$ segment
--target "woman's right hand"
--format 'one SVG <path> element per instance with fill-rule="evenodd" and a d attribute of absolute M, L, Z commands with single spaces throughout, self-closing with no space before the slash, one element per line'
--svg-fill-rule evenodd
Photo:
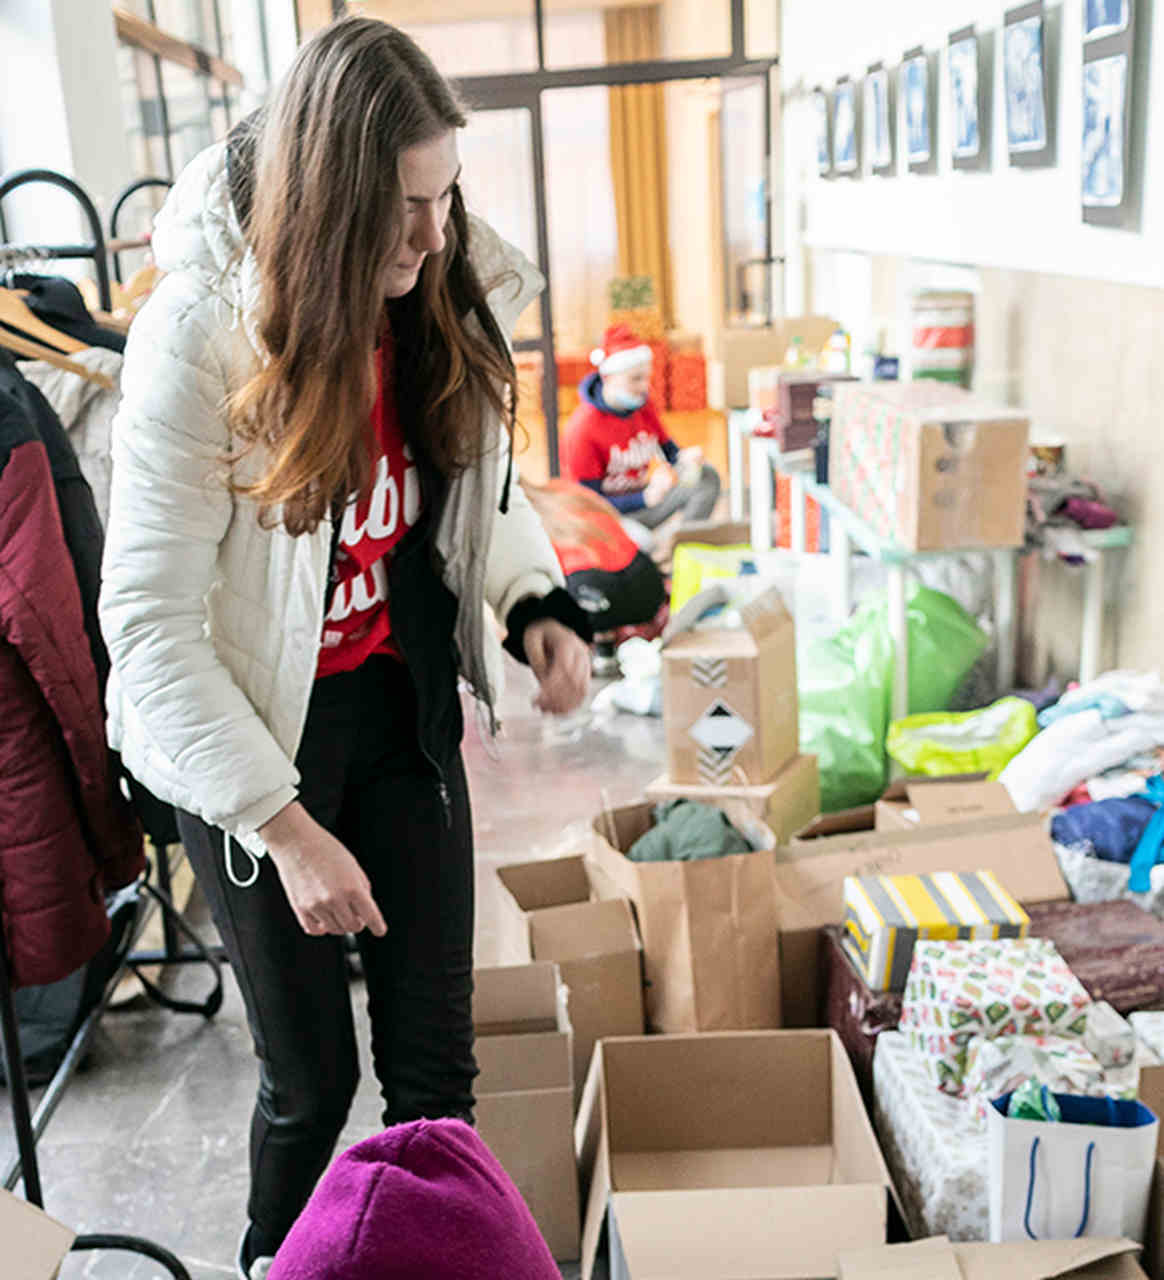
<path fill-rule="evenodd" d="M 370 881 L 349 850 L 310 816 L 300 802 L 293 802 L 258 830 L 276 867 L 293 910 L 303 930 L 311 935 L 358 933 L 366 927 L 378 938 L 386 935 L 387 926 L 371 892 Z"/>

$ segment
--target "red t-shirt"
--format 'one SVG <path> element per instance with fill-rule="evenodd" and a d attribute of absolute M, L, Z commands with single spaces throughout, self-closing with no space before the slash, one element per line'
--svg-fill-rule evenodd
<path fill-rule="evenodd" d="M 354 670 L 375 652 L 394 653 L 388 592 L 388 564 L 392 551 L 421 514 L 420 478 L 402 434 L 391 392 L 391 346 L 387 341 L 379 353 L 380 386 L 370 425 L 376 451 L 370 496 L 358 499 L 353 497 L 345 508 L 332 573 L 334 588 L 325 621 L 317 677 Z"/>
<path fill-rule="evenodd" d="M 642 491 L 648 483 L 650 463 L 668 437 L 665 429 L 653 405 L 648 401 L 641 409 L 625 417 L 603 412 L 591 403 L 584 402 L 574 411 L 566 430 L 564 464 L 568 477 L 577 482 L 602 481 L 602 493 L 618 496 Z"/>

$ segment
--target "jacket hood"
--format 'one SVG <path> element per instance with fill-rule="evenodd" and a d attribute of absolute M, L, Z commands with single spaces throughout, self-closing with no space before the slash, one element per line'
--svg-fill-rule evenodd
<path fill-rule="evenodd" d="M 224 141 L 204 150 L 182 172 L 157 216 L 152 239 L 155 261 L 163 272 L 183 271 L 194 275 L 210 291 L 223 297 L 241 311 L 250 338 L 257 351 L 263 350 L 252 323 L 260 286 L 257 261 L 246 243 L 232 197 L 227 164 L 227 145 Z M 502 332 L 509 338 L 516 320 L 546 285 L 542 274 L 518 249 L 504 241 L 486 222 L 470 214 L 470 255 Z"/>
<path fill-rule="evenodd" d="M 603 394 L 603 386 L 601 376 L 597 371 L 588 375 L 580 385 L 580 395 L 583 401 L 603 413 L 622 419 L 630 417 L 640 411 L 637 409 L 623 410 L 612 408 L 606 401 Z"/>

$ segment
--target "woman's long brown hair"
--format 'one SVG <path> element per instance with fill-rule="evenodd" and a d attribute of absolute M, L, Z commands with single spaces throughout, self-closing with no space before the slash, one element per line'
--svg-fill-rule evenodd
<path fill-rule="evenodd" d="M 378 387 L 374 353 L 390 323 L 396 358 L 393 389 L 405 436 L 447 476 L 469 465 L 487 449 L 486 423 L 500 414 L 511 433 L 517 383 L 513 362 L 468 256 L 468 220 L 459 186 L 454 188 L 444 250 L 425 259 L 418 284 L 409 295 L 385 305 L 383 268 L 399 253 L 406 206 L 398 169 L 401 152 L 466 125 L 465 114 L 450 86 L 409 36 L 381 21 L 348 17 L 325 29 L 303 47 L 265 114 L 258 140 L 253 200 L 245 231 L 259 265 L 261 287 L 258 326 L 268 359 L 230 401 L 231 424 L 243 454 L 261 446 L 270 456 L 264 474 L 252 483 L 233 480 L 235 490 L 257 499 L 264 519 L 281 507 L 280 519 L 292 535 L 313 530 L 334 505 L 368 489 L 371 467 L 369 417 Z"/>

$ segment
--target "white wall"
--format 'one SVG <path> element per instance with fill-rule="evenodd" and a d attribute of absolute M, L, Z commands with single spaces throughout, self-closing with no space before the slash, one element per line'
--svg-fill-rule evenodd
<path fill-rule="evenodd" d="M 3 51 L 3 74 L 0 78 L 0 173 L 30 167 L 52 168 L 77 179 L 96 202 L 104 220 L 115 197 L 132 176 L 119 99 L 115 30 L 110 5 L 72 0 L 6 0 L 0 7 L 0 47 Z M 80 236 L 82 224 L 70 197 L 39 184 L 5 200 L 5 215 L 10 237 L 16 242 L 59 242 Z"/>
<path fill-rule="evenodd" d="M 1142 232 L 1097 228 L 1083 224 L 1080 205 L 1081 59 L 1082 3 L 1072 0 L 1059 9 L 1058 159 L 1054 169 L 1012 169 L 1007 162 L 1001 89 L 1001 38 L 995 37 L 992 170 L 984 173 L 953 172 L 950 160 L 950 116 L 945 50 L 950 32 L 969 24 L 999 32 L 1007 0 L 784 0 L 782 47 L 786 105 L 786 210 L 789 228 L 800 228 L 808 245 L 1079 276 L 1118 282 L 1164 286 L 1164 167 L 1157 152 L 1164 139 L 1164 32 L 1150 33 L 1150 4 L 1139 0 L 1139 37 L 1151 34 L 1149 85 L 1132 104 L 1134 113 L 1146 113 L 1146 143 L 1133 160 L 1143 168 Z M 939 56 L 938 172 L 935 176 L 909 175 L 897 146 L 898 177 L 870 177 L 864 155 L 865 175 L 856 180 L 816 178 L 813 127 L 807 93 L 818 84 L 829 88 L 841 76 L 862 77 L 869 65 L 880 60 L 895 70 L 905 50 L 921 44 Z M 803 264 L 795 263 L 790 271 L 789 308 L 798 310 L 803 300 Z"/>

